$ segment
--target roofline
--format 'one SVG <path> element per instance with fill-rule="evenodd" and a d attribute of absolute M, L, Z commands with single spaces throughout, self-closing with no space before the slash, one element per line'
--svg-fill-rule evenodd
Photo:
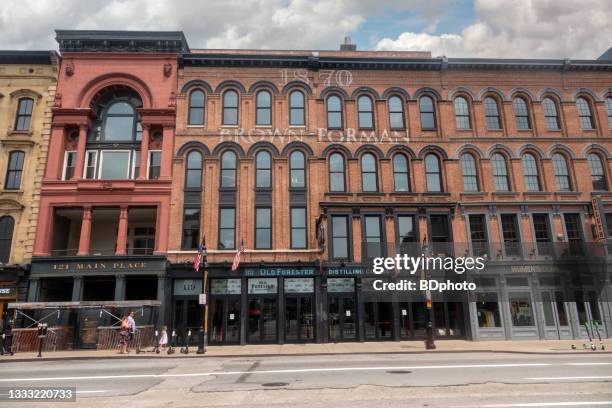
<path fill-rule="evenodd" d="M 106 52 L 120 51 L 125 52 L 166 52 L 189 53 L 190 51 L 186 37 L 182 31 L 139 31 L 117 30 L 81 30 L 55 29 L 56 39 L 62 52 L 85 52 L 89 51 Z"/>
<path fill-rule="evenodd" d="M 43 65 L 53 65 L 53 60 L 57 61 L 58 56 L 56 51 L 48 50 L 0 50 L 0 64 L 20 64 Z"/>
<path fill-rule="evenodd" d="M 181 64 L 191 66 L 282 66 L 312 68 L 340 68 L 363 69 L 421 69 L 430 70 L 453 69 L 517 69 L 562 70 L 595 70 L 612 71 L 612 61 L 600 60 L 541 59 L 508 59 L 486 58 L 453 58 L 439 57 L 435 58 L 369 57 L 320 56 L 314 51 L 309 55 L 250 54 L 246 53 L 237 54 L 215 53 L 183 53 L 181 57 Z"/>

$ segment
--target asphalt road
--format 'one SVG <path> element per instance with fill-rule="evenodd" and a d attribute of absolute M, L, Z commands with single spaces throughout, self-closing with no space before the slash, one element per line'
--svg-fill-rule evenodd
<path fill-rule="evenodd" d="M 599 406 L 612 407 L 612 354 L 543 355 L 490 353 L 436 353 L 432 354 L 399 354 L 234 358 L 120 359 L 0 363 L 0 388 L 27 387 L 76 386 L 77 403 L 0 402 L 0 406 L 164 407 L 272 407 L 310 408 L 329 407 L 339 408 L 384 407 L 580 407 Z"/>

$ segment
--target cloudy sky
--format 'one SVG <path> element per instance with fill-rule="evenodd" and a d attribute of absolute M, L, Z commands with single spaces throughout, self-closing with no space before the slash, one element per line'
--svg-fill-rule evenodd
<path fill-rule="evenodd" d="M 94 0 L 3 0 L 0 9 L 0 49 L 42 49 L 55 48 L 53 29 L 184 30 L 192 48 L 330 49 L 336 49 L 345 35 L 350 35 L 360 50 L 431 50 L 434 56 L 445 55 L 449 57 L 596 58 L 612 45 L 612 0 Z"/>

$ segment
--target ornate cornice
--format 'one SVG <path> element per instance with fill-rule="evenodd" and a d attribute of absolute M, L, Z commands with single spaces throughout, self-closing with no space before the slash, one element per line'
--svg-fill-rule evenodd
<path fill-rule="evenodd" d="M 190 51 L 185 37 L 182 31 L 108 31 L 86 30 L 56 30 L 56 38 L 61 52 L 127 52 L 131 53 L 138 52 L 161 53 L 185 53 Z"/>

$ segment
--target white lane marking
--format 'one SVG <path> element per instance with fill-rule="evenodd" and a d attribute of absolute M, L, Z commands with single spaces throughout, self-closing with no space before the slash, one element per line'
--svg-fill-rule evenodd
<path fill-rule="evenodd" d="M 599 406 L 604 405 L 608 406 L 612 405 L 612 401 L 583 401 L 567 402 L 545 402 L 525 403 L 503 404 L 494 404 L 482 405 L 478 407 L 485 408 L 495 408 L 528 407 L 543 407 L 566 406 Z"/>
<path fill-rule="evenodd" d="M 599 365 L 612 365 L 612 362 L 594 362 L 586 363 L 582 362 L 578 362 L 576 363 L 566 363 L 566 365 L 575 366 L 580 366 Z"/>
<path fill-rule="evenodd" d="M 138 378 L 154 378 L 177 377 L 212 376 L 227 375 L 282 374 L 299 373 L 322 372 L 364 371 L 397 370 L 415 370 L 438 369 L 490 368 L 527 367 L 536 367 L 551 366 L 555 364 L 547 363 L 517 363 L 515 364 L 488 364 L 466 365 L 413 366 L 395 366 L 373 367 L 347 367 L 325 368 L 297 369 L 269 370 L 243 371 L 228 371 L 201 373 L 187 373 L 171 374 L 167 373 L 159 374 L 142 374 L 120 375 L 89 376 L 69 377 L 41 377 L 19 378 L 1 378 L 0 382 L 21 382 L 44 381 L 92 380 L 103 379 Z"/>
<path fill-rule="evenodd" d="M 567 377 L 531 377 L 525 378 L 523 379 L 530 380 L 564 380 L 585 379 L 612 379 L 612 376 L 569 376 Z"/>

